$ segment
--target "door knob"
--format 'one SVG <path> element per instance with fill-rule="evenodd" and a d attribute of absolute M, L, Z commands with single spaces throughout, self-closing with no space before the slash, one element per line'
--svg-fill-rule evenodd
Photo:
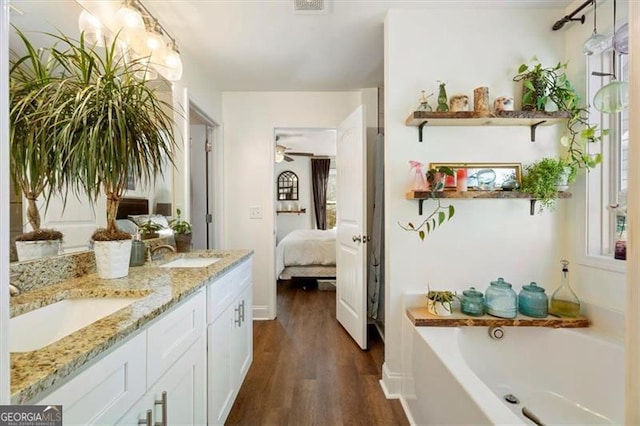
<path fill-rule="evenodd" d="M 361 236 L 357 235 L 355 235 L 352 237 L 352 241 L 355 242 L 362 242 L 362 240 Z"/>

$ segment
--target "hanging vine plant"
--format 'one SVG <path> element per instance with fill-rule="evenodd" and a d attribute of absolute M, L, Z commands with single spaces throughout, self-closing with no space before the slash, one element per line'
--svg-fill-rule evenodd
<path fill-rule="evenodd" d="M 453 205 L 443 205 L 440 198 L 437 197 L 438 190 L 440 185 L 444 186 L 444 182 L 436 182 L 436 174 L 439 173 L 444 176 L 454 176 L 454 171 L 448 167 L 441 167 L 436 169 L 430 169 L 427 173 L 427 180 L 431 189 L 430 192 L 430 198 L 434 200 L 436 204 L 434 208 L 428 216 L 417 226 L 410 222 L 405 225 L 399 222 L 399 226 L 406 231 L 416 232 L 421 240 L 424 241 L 425 237 L 441 226 L 444 222 L 452 219 L 455 213 L 455 209 Z"/>

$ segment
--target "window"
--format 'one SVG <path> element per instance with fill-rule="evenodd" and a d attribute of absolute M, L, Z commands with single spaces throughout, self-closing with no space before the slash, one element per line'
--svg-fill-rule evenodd
<path fill-rule="evenodd" d="M 330 169 L 329 173 L 327 191 L 326 215 L 327 217 L 327 229 L 333 228 L 336 224 L 337 217 L 336 200 L 336 179 L 337 175 L 336 173 L 336 169 Z"/>
<path fill-rule="evenodd" d="M 620 193 L 627 189 L 629 129 L 629 115 L 628 111 L 615 114 L 602 114 L 591 107 L 590 122 L 599 123 L 601 128 L 610 130 L 609 136 L 604 138 L 600 144 L 591 144 L 589 152 L 593 154 L 600 152 L 603 156 L 603 161 L 600 166 L 590 171 L 587 175 L 586 214 L 586 256 L 591 257 L 604 257 L 613 258 L 615 241 L 621 238 L 621 219 L 607 206 L 618 202 Z M 613 52 L 609 51 L 599 55 L 587 56 L 587 94 L 590 105 L 598 90 L 611 81 L 611 77 L 592 76 L 592 72 L 612 72 L 613 66 Z M 628 81 L 629 73 L 629 63 L 627 55 L 617 54 L 615 74 L 619 80 Z"/>

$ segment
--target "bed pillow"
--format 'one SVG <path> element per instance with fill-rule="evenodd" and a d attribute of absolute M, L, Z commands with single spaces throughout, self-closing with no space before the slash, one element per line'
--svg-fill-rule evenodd
<path fill-rule="evenodd" d="M 140 226 L 150 220 L 150 221 L 159 225 L 164 228 L 168 228 L 169 226 L 168 222 L 165 216 L 154 214 L 149 215 L 130 215 L 127 217 L 137 225 Z"/>
<path fill-rule="evenodd" d="M 134 235 L 137 233 L 138 227 L 134 222 L 128 219 L 117 219 L 116 222 L 118 229 L 124 232 Z"/>

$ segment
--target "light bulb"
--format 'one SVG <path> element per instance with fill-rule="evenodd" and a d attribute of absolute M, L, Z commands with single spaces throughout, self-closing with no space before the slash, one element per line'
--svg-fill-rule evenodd
<path fill-rule="evenodd" d="M 596 110 L 606 113 L 616 113 L 629 109 L 629 92 L 628 83 L 626 82 L 614 80 L 599 89 L 595 94 L 593 103 Z"/>
<path fill-rule="evenodd" d="M 130 45 L 144 34 L 146 29 L 142 16 L 137 10 L 124 4 L 116 13 L 115 22 L 115 31 L 118 35 L 119 40 L 123 41 L 129 45 Z"/>
<path fill-rule="evenodd" d="M 103 25 L 100 20 L 85 10 L 83 10 L 79 16 L 78 25 L 80 30 L 84 35 L 84 39 L 88 44 L 103 47 L 106 43 L 105 38 L 106 36 Z"/>
<path fill-rule="evenodd" d="M 181 59 L 180 54 L 175 45 L 175 43 L 170 43 L 167 47 L 166 54 L 164 58 L 165 76 L 169 81 L 176 81 L 180 80 L 183 72 L 183 67 Z"/>

